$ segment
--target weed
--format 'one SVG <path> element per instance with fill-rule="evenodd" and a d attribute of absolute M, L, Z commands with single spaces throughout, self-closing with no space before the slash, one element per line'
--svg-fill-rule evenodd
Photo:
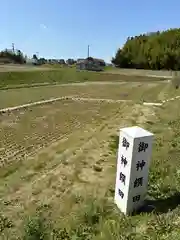
<path fill-rule="evenodd" d="M 1 214 L 0 215 L 0 233 L 1 233 L 6 229 L 14 227 L 13 226 L 13 224 L 11 220 L 10 220 L 6 217 Z"/>
<path fill-rule="evenodd" d="M 117 135 L 113 135 L 112 137 L 111 135 L 111 140 L 109 146 L 110 149 L 112 153 L 116 153 L 118 149 L 119 141 L 119 136 Z"/>
<path fill-rule="evenodd" d="M 24 233 L 25 231 L 24 238 L 22 239 L 27 240 L 44 240 L 49 239 L 49 234 L 48 230 L 49 230 L 47 225 L 46 224 L 46 219 L 45 219 L 39 214 L 35 215 L 37 216 L 29 217 L 25 226 Z"/>

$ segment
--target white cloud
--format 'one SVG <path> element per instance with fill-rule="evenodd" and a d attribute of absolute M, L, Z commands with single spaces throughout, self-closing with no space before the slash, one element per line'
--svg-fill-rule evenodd
<path fill-rule="evenodd" d="M 47 26 L 44 24 L 40 24 L 40 28 L 43 29 L 47 29 Z"/>

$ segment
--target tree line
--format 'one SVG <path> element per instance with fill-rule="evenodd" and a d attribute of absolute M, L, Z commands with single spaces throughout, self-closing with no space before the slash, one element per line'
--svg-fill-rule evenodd
<path fill-rule="evenodd" d="M 0 62 L 5 63 L 17 63 L 21 64 L 26 63 L 26 59 L 27 57 L 20 51 L 22 50 L 13 51 L 5 49 L 5 50 L 0 52 Z"/>
<path fill-rule="evenodd" d="M 95 59 L 97 58 L 90 57 L 83 59 L 77 59 L 77 60 L 70 58 L 66 60 L 64 59 L 47 59 L 43 57 L 39 58 L 38 58 L 37 54 L 33 54 L 32 58 L 28 60 L 27 56 L 20 50 L 10 50 L 6 49 L 2 51 L 0 51 L 0 63 L 14 63 L 23 64 L 27 62 L 31 63 L 35 65 L 50 64 L 54 64 L 69 65 L 73 65 L 79 62 L 80 61 L 86 61 L 86 60 L 95 62 L 100 64 L 100 66 L 104 66 L 106 65 L 104 60 L 100 59 Z"/>
<path fill-rule="evenodd" d="M 147 69 L 158 70 L 164 69 L 171 70 L 180 70 L 180 28 L 176 28 L 174 29 L 169 29 L 165 31 L 160 32 L 160 31 L 144 34 L 138 36 L 130 37 L 129 36 L 123 47 L 118 49 L 116 53 L 114 58 L 112 58 L 112 63 L 118 67 L 125 68 Z"/>

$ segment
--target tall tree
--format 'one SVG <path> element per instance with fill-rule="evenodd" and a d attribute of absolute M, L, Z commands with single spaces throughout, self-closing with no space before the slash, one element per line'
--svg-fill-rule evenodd
<path fill-rule="evenodd" d="M 152 69 L 169 69 L 176 70 L 180 69 L 180 27 L 175 29 L 171 29 L 164 31 L 160 32 L 160 31 L 144 34 L 138 35 L 140 36 L 129 37 L 122 48 L 117 50 L 116 54 L 114 58 L 112 58 L 112 63 L 119 67 L 124 68 L 129 68 Z"/>

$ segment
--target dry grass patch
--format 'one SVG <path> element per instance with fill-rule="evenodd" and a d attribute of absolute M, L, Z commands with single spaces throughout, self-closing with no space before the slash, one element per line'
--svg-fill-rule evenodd
<path fill-rule="evenodd" d="M 101 215 L 107 208 L 101 204 L 101 199 L 105 198 L 104 201 L 113 206 L 112 201 L 114 182 L 115 177 L 116 157 L 111 151 L 109 147 L 112 135 L 116 134 L 120 126 L 124 126 L 131 125 L 134 117 L 131 113 L 134 108 L 131 104 L 88 104 L 74 103 L 70 101 L 65 102 L 67 107 L 63 107 L 63 103 L 50 104 L 49 106 L 32 108 L 32 111 L 28 111 L 23 115 L 17 114 L 19 117 L 18 127 L 15 131 L 21 131 L 21 139 L 19 134 L 16 142 L 24 138 L 25 132 L 29 137 L 28 141 L 34 142 L 35 150 L 29 154 L 32 155 L 38 150 L 38 145 L 33 135 L 33 129 L 39 136 L 42 134 L 44 140 L 41 139 L 41 144 L 45 139 L 48 145 L 34 157 L 25 159 L 21 155 L 19 161 L 13 158 L 11 159 L 11 165 L 8 165 L 1 169 L 0 194 L 2 208 L 5 216 L 13 220 L 14 227 L 8 229 L 9 233 L 20 234 L 16 228 L 20 228 L 23 234 L 22 224 L 26 216 L 30 216 L 39 213 L 39 206 L 50 206 L 50 208 L 42 210 L 48 213 L 48 220 L 53 222 L 53 228 L 62 228 L 64 222 L 70 221 L 75 224 L 75 220 L 71 219 L 72 215 L 76 218 L 77 211 L 81 209 L 84 221 L 84 230 L 79 227 L 79 233 L 69 225 L 69 231 L 73 231 L 76 234 L 86 234 L 88 224 L 100 224 Z M 51 122 L 52 107 L 54 109 L 53 122 L 61 132 L 66 125 L 66 135 L 63 137 L 60 132 L 55 132 L 49 123 L 47 136 L 43 121 Z M 60 135 L 62 139 L 51 145 L 52 140 L 47 138 L 51 131 L 53 139 L 59 139 Z M 97 198 L 96 203 L 92 203 L 93 198 Z M 41 118 L 42 114 L 46 114 L 46 118 Z M 34 121 L 36 119 L 35 124 L 28 125 Z M 56 231 L 57 235 L 63 229 Z M 10 169 L 14 165 L 14 172 Z M 92 204 L 92 209 L 89 205 L 88 201 Z M 90 227 L 89 234 L 93 231 Z M 80 123 L 77 128 L 77 121 Z M 139 105 L 136 106 L 138 111 Z M 71 115 L 67 114 L 71 111 Z M 97 215 L 96 211 L 100 211 Z M 93 208 L 94 213 L 91 212 Z M 97 218 L 97 220 L 92 219 Z"/>
<path fill-rule="evenodd" d="M 4 162 L 4 166 L 0 170 L 0 207 L 3 211 L 1 226 L 1 233 L 9 239 L 16 237 L 27 239 L 93 239 L 97 240 L 122 239 L 169 239 L 179 235 L 179 188 L 180 183 L 179 164 L 179 122 L 180 112 L 178 106 L 178 101 L 166 104 L 159 108 L 153 107 L 145 107 L 139 104 L 123 103 L 83 103 L 64 100 L 46 106 L 36 107 L 15 113 L 14 118 L 16 124 L 7 125 L 3 122 L 8 122 L 11 115 L 6 114 L 1 116 L 1 152 L 3 160 L 9 156 L 8 160 Z M 150 172 L 148 194 L 149 204 L 155 205 L 155 212 L 149 212 L 129 217 L 123 216 L 113 203 L 115 179 L 118 137 L 120 127 L 128 127 L 126 126 L 139 125 L 147 129 L 155 134 L 155 140 L 153 148 L 153 157 Z M 7 154 L 19 150 L 19 146 L 23 147 L 16 157 Z M 160 91 L 170 91 L 164 88 Z M 25 154 L 30 154 L 27 158 Z"/>
<path fill-rule="evenodd" d="M 173 87 L 170 88 L 169 84 L 163 83 L 133 83 L 111 84 L 106 84 L 104 81 L 104 84 L 96 84 L 72 85 L 43 86 L 39 87 L 27 88 L 16 89 L 6 90 L 1 90 L 0 99 L 0 108 L 10 107 L 27 103 L 53 98 L 65 96 L 73 96 L 87 98 L 93 98 L 98 99 L 96 98 L 119 100 L 131 100 L 138 101 L 155 102 L 160 100 L 164 100 L 169 94 L 173 95 L 177 94 L 179 90 L 175 91 Z"/>
<path fill-rule="evenodd" d="M 14 69 L 9 69 L 9 71 L 3 71 L 5 72 L 0 71 L 0 88 L 9 88 L 14 87 L 12 88 L 18 87 L 19 89 L 20 85 L 22 85 L 31 86 L 29 85 L 40 83 L 38 84 L 45 83 L 63 83 L 86 82 L 90 82 L 105 81 L 109 82 L 112 81 L 117 82 L 121 81 L 138 82 L 148 82 L 152 81 L 156 82 L 158 81 L 162 81 L 165 79 L 157 78 L 153 78 L 145 76 L 129 76 L 118 74 L 113 74 L 106 72 L 103 73 L 99 72 L 81 71 L 77 71 L 76 68 L 71 68 L 67 67 L 63 68 L 50 68 L 52 69 L 45 68 L 41 68 L 43 69 L 36 67 L 38 68 L 29 68 L 29 71 L 23 71 L 22 67 L 19 71 L 14 71 Z M 33 71 L 33 69 L 38 69 L 41 71 Z"/>

